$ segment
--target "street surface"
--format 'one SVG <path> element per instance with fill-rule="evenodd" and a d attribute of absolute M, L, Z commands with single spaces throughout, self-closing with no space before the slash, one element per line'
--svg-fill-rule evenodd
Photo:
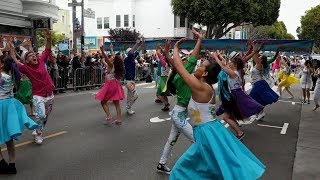
<path fill-rule="evenodd" d="M 25 180 L 48 179 L 83 179 L 138 180 L 163 180 L 168 179 L 167 175 L 157 173 L 156 168 L 164 145 L 169 134 L 171 124 L 168 113 L 161 111 L 162 105 L 155 103 L 155 84 L 142 83 L 138 85 L 139 98 L 133 108 L 137 113 L 132 116 L 128 116 L 125 111 L 125 101 L 122 101 L 123 119 L 123 124 L 119 126 L 112 125 L 108 126 L 101 123 L 106 118 L 99 102 L 94 100 L 94 94 L 98 91 L 81 91 L 77 93 L 68 93 L 56 96 L 53 112 L 47 124 L 44 134 L 47 138 L 41 146 L 32 143 L 31 131 L 26 131 L 17 143 L 17 159 L 16 166 L 19 174 L 11 176 L 0 176 L 0 179 L 21 179 Z M 250 124 L 241 126 L 246 135 L 244 142 L 246 146 L 268 167 L 262 179 L 291 179 L 297 140 L 301 109 L 299 86 L 295 86 L 293 90 L 296 98 L 290 101 L 286 98 L 266 108 L 266 117 L 260 122 L 255 121 Z M 172 167 L 176 161 L 191 144 L 182 134 L 172 151 L 167 166 Z M 175 103 L 174 99 L 170 97 L 171 109 Z M 111 104 L 110 109 L 115 116 L 115 107 Z M 6 157 L 8 152 L 2 149 Z M 245 85 L 250 89 L 250 84 Z M 283 97 L 287 97 L 286 92 Z"/>

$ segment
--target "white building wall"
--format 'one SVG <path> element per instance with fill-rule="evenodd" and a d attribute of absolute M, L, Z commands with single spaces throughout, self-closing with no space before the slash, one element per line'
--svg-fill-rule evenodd
<path fill-rule="evenodd" d="M 116 28 L 116 15 L 121 15 L 121 24 L 120 28 L 132 28 L 133 24 L 133 15 L 135 15 L 135 29 L 145 36 L 145 38 L 160 37 L 174 37 L 174 16 L 172 12 L 171 4 L 171 0 L 93 0 L 88 2 L 88 7 L 95 11 L 95 19 L 85 18 L 85 30 L 86 36 L 108 36 L 108 29 L 104 29 L 104 27 L 101 29 L 97 29 L 97 17 L 109 17 L 110 28 Z M 129 15 L 129 27 L 124 27 L 124 15 Z M 103 27 L 103 20 L 102 25 Z"/>

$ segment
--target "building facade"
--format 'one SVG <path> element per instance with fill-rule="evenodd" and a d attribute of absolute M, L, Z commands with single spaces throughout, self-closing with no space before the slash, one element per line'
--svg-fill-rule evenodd
<path fill-rule="evenodd" d="M 1 0 L 0 3 L 0 50 L 6 49 L 6 42 L 9 36 L 14 36 L 14 44 L 18 46 L 22 42 L 33 37 L 34 39 L 33 32 L 33 26 L 32 22 L 36 19 L 52 17 L 55 22 L 58 17 L 58 6 L 56 6 L 54 0 Z"/>
<path fill-rule="evenodd" d="M 72 32 L 71 23 L 70 12 L 69 10 L 59 9 L 58 12 L 58 20 L 53 25 L 53 31 L 54 31 L 59 34 L 61 34 L 66 38 L 64 39 L 68 39 L 72 38 Z"/>
<path fill-rule="evenodd" d="M 169 38 L 191 37 L 191 30 L 186 18 L 181 18 L 174 15 L 172 11 L 171 0 L 90 0 L 85 8 L 91 8 L 95 13 L 95 18 L 85 18 L 85 36 L 96 37 L 97 41 L 97 46 L 103 42 L 104 38 L 109 36 L 108 32 L 110 28 L 127 28 L 134 29 L 142 34 L 147 39 Z"/>

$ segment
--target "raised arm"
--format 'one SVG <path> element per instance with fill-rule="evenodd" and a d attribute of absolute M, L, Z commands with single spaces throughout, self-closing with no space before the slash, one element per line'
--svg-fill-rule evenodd
<path fill-rule="evenodd" d="M 193 27 L 192 32 L 194 35 L 195 37 L 196 35 L 197 40 L 196 44 L 192 53 L 191 56 L 195 57 L 196 59 L 200 59 L 201 44 L 203 39 L 203 35 L 202 34 L 198 32 L 197 32 Z"/>
<path fill-rule="evenodd" d="M 174 46 L 174 52 L 173 59 L 170 59 L 170 62 L 173 66 L 182 79 L 189 87 L 192 92 L 198 93 L 202 91 L 202 86 L 199 80 L 194 76 L 190 74 L 189 73 L 185 68 L 183 65 L 182 61 L 179 54 L 179 45 L 186 40 L 183 38 L 176 42 L 176 43 Z"/>
<path fill-rule="evenodd" d="M 279 47 L 276 52 L 276 53 L 273 58 L 270 59 L 266 62 L 269 64 L 273 63 L 278 57 L 279 55 Z"/>
<path fill-rule="evenodd" d="M 211 53 L 207 51 L 207 52 L 213 60 L 214 60 L 218 63 L 220 67 L 226 71 L 229 76 L 233 79 L 237 77 L 237 74 L 228 66 L 223 63 L 223 61 L 225 61 L 223 57 L 221 56 L 219 51 L 217 51 L 213 53 Z"/>
<path fill-rule="evenodd" d="M 108 67 L 108 69 L 111 69 L 113 65 L 111 61 L 106 54 L 104 50 L 105 49 L 103 44 L 102 46 L 101 44 L 100 48 L 102 55 L 104 58 L 101 60 L 102 64 Z"/>
<path fill-rule="evenodd" d="M 110 47 L 110 52 L 112 57 L 114 58 L 115 56 L 113 48 L 113 44 L 111 43 L 109 47 Z"/>
<path fill-rule="evenodd" d="M 14 46 L 11 42 L 10 40 L 9 47 L 10 51 L 10 55 L 15 62 L 15 63 L 19 66 L 17 67 L 22 66 L 25 64 L 23 64 L 16 58 L 16 54 Z"/>

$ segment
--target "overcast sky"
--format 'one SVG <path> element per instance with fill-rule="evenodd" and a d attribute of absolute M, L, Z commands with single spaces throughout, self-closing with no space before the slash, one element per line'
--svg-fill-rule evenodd
<path fill-rule="evenodd" d="M 315 6 L 320 5 L 320 0 L 281 0 L 280 14 L 278 19 L 279 21 L 283 21 L 285 24 L 289 33 L 290 33 L 296 37 L 296 30 L 299 25 L 300 27 L 300 17 L 304 15 L 306 10 L 308 10 Z"/>
<path fill-rule="evenodd" d="M 280 14 L 278 20 L 280 21 L 284 21 L 289 33 L 290 33 L 296 37 L 296 30 L 299 25 L 300 27 L 300 17 L 304 15 L 306 10 L 308 10 L 315 6 L 320 5 L 320 0 L 281 0 Z M 56 0 L 56 4 L 61 8 L 65 9 L 69 8 L 67 4 L 69 0 Z M 84 0 L 87 1 L 89 0 Z"/>

